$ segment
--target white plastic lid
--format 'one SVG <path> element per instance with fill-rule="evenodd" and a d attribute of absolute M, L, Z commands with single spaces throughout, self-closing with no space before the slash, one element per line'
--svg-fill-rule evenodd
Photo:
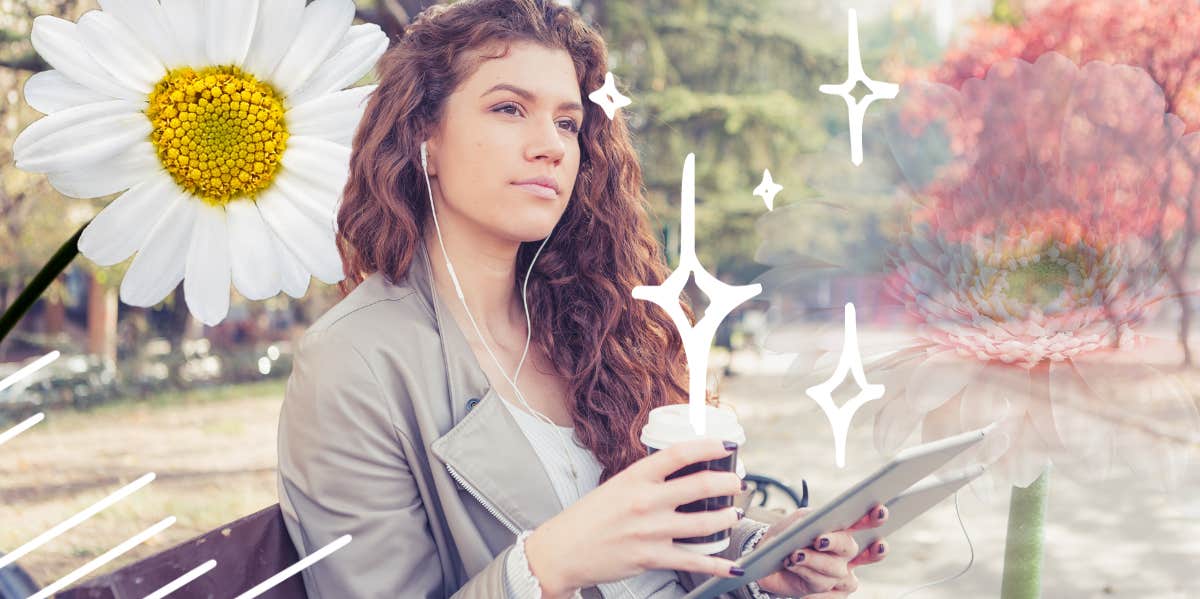
<path fill-rule="evenodd" d="M 651 411 L 647 424 L 642 430 L 640 440 L 645 446 L 663 450 L 675 443 L 700 438 L 716 438 L 735 442 L 740 445 L 745 443 L 745 433 L 732 409 L 725 407 L 718 408 L 705 404 L 706 416 L 706 431 L 704 435 L 697 435 L 690 424 L 688 404 L 673 404 L 659 407 Z"/>

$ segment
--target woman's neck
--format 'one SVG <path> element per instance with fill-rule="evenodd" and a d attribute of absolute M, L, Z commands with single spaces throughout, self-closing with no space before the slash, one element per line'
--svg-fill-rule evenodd
<path fill-rule="evenodd" d="M 469 221 L 455 219 L 451 210 L 438 210 L 438 222 L 441 227 L 441 236 L 473 319 L 493 349 L 500 349 L 496 345 L 508 346 L 518 333 L 523 341 L 525 334 L 525 319 L 524 310 L 515 282 L 515 263 L 519 244 L 504 242 L 472 229 Z M 435 228 L 431 219 L 427 224 L 423 241 L 430 260 L 434 285 L 461 323 L 465 323 L 465 331 L 472 340 L 475 335 L 456 293 Z"/>

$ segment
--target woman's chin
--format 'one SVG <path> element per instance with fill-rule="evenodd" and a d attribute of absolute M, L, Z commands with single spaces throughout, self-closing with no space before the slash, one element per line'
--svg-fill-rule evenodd
<path fill-rule="evenodd" d="M 551 235 L 561 216 L 561 212 L 556 211 L 552 214 L 548 214 L 546 210 L 530 210 L 508 218 L 507 235 L 512 239 L 523 242 L 539 242 Z"/>

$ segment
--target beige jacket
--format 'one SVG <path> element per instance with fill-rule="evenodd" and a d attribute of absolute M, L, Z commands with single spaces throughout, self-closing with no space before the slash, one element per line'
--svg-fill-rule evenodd
<path fill-rule="evenodd" d="M 406 598 L 506 599 L 503 564 L 519 530 L 533 529 L 563 509 L 531 446 L 488 382 L 462 332 L 433 286 L 425 246 L 419 244 L 406 280 L 394 286 L 376 272 L 308 328 L 296 351 L 280 418 L 278 441 L 279 499 L 287 528 L 302 557 L 348 533 L 351 542 L 303 571 L 304 581 L 311 599 Z M 764 524 L 746 517 L 738 523 L 724 556 L 735 560 L 745 539 Z M 706 577 L 687 572 L 676 572 L 681 584 L 689 591 Z M 602 598 L 596 586 L 581 590 L 586 599 Z M 745 587 L 725 597 L 751 599 Z"/>

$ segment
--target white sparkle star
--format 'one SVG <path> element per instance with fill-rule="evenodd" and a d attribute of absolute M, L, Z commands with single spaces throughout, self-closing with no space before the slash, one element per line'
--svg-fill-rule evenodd
<path fill-rule="evenodd" d="M 631 104 L 631 99 L 623 95 L 617 90 L 612 72 L 606 72 L 605 81 L 604 85 L 589 94 L 588 98 L 592 101 L 600 105 L 609 119 L 612 120 L 617 109 Z"/>
<path fill-rule="evenodd" d="M 846 303 L 845 308 L 844 343 L 835 372 L 827 382 L 806 389 L 806 394 L 821 407 L 830 423 L 834 434 L 837 467 L 845 467 L 845 448 L 849 425 L 856 411 L 868 402 L 883 397 L 885 390 L 885 385 L 867 383 L 857 341 L 855 309 L 853 303 Z M 847 372 L 851 373 L 860 390 L 857 395 L 840 407 L 836 406 L 832 399 L 832 393 L 845 379 Z"/>
<path fill-rule="evenodd" d="M 696 257 L 694 228 L 695 208 L 694 153 L 689 153 L 685 159 L 681 197 L 681 247 L 678 266 L 660 286 L 636 286 L 631 292 L 634 298 L 655 302 L 668 313 L 682 337 L 689 371 L 689 420 L 696 435 L 704 435 L 706 431 L 705 406 L 706 377 L 709 351 L 718 325 L 734 308 L 763 291 L 760 284 L 731 286 L 708 273 Z M 702 317 L 693 328 L 681 306 L 679 298 L 689 278 L 689 274 L 695 277 L 696 284 L 710 299 Z"/>
<path fill-rule="evenodd" d="M 753 190 L 753 195 L 762 197 L 766 206 L 769 211 L 773 210 L 773 201 L 776 194 L 784 188 L 781 185 L 774 183 L 768 170 L 764 169 L 762 182 Z"/>
<path fill-rule="evenodd" d="M 899 84 L 875 81 L 866 76 L 861 61 L 856 10 L 850 8 L 848 39 L 849 52 L 848 63 L 848 79 L 840 85 L 828 84 L 821 85 L 819 89 L 822 93 L 841 96 L 846 102 L 848 109 L 852 162 L 857 166 L 863 162 L 862 137 L 862 128 L 867 107 L 876 99 L 894 99 L 899 91 Z M 872 92 L 857 101 L 851 92 L 860 81 Z"/>

